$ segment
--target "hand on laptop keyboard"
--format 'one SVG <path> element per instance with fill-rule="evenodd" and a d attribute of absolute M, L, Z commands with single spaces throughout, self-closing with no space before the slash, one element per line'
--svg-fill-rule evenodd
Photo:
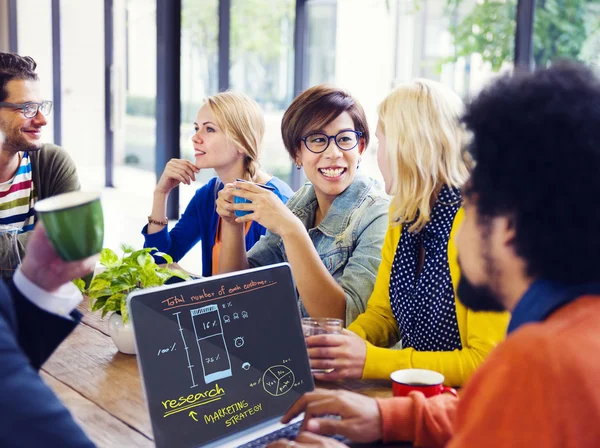
<path fill-rule="evenodd" d="M 329 447 L 342 447 L 346 446 L 338 441 L 348 441 L 344 437 L 340 436 L 325 437 L 306 432 L 299 434 L 302 420 L 266 435 L 246 444 L 240 446 L 239 448 L 259 448 L 272 445 L 274 447 L 296 446 L 302 443 L 319 443 L 320 446 Z M 290 441 L 296 441 L 292 445 Z"/>
<path fill-rule="evenodd" d="M 323 436 L 307 432 L 300 432 L 294 441 L 291 441 L 286 439 L 280 440 L 268 445 L 268 448 L 280 448 L 287 447 L 302 448 L 307 447 L 333 448 L 348 447 L 344 443 L 340 442 L 337 437 L 331 437 Z"/>
<path fill-rule="evenodd" d="M 303 412 L 307 427 L 310 432 L 318 434 L 341 434 L 354 442 L 363 443 L 370 443 L 382 439 L 382 427 L 379 407 L 375 399 L 349 391 L 316 389 L 314 391 L 306 393 L 293 404 L 282 419 L 282 423 L 287 423 Z M 336 419 L 322 418 L 323 414 L 340 416 Z"/>

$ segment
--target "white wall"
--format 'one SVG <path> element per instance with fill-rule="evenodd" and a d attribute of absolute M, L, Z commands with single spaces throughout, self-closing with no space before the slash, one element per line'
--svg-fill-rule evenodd
<path fill-rule="evenodd" d="M 105 131 L 104 120 L 105 114 L 104 37 L 104 0 L 61 0 L 60 10 L 61 14 L 61 35 L 62 117 L 62 146 L 70 153 L 78 167 L 94 167 L 94 177 L 87 176 L 81 179 L 84 188 L 99 188 L 103 186 L 104 178 Z"/>
<path fill-rule="evenodd" d="M 31 56 L 37 63 L 36 71 L 39 77 L 42 95 L 48 99 L 54 100 L 53 95 L 52 37 L 51 14 L 51 0 L 18 0 L 17 5 L 17 36 L 18 54 L 25 56 Z M 55 117 L 53 113 L 47 117 L 48 124 L 43 131 L 43 141 L 54 142 L 53 125 Z"/>
<path fill-rule="evenodd" d="M 368 119 L 372 143 L 362 157 L 361 168 L 363 173 L 380 180 L 382 179 L 376 164 L 376 144 L 375 133 L 377 121 L 377 106 L 391 90 L 392 86 L 393 71 L 394 9 L 388 10 L 385 0 L 341 0 L 337 3 L 336 46 L 336 85 L 346 88 L 362 104 Z"/>
<path fill-rule="evenodd" d="M 157 84 L 156 53 L 157 42 L 156 15 L 156 1 L 140 0 L 129 0 L 128 5 L 129 15 L 128 19 L 129 27 L 129 46 L 128 50 L 129 66 L 129 95 L 134 96 L 156 97 Z"/>

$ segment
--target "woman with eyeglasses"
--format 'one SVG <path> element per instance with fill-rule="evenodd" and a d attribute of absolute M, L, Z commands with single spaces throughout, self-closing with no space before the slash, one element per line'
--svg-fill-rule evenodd
<path fill-rule="evenodd" d="M 223 221 L 223 250 L 220 262 L 220 272 L 226 272 L 267 265 L 286 261 L 290 263 L 300 298 L 299 306 L 303 316 L 341 318 L 347 326 L 366 309 L 366 302 L 372 291 L 380 259 L 381 248 L 387 224 L 388 199 L 377 189 L 374 180 L 356 174 L 360 158 L 369 141 L 369 132 L 364 111 L 358 102 L 344 90 L 325 85 L 320 85 L 308 89 L 295 99 L 284 114 L 281 127 L 284 146 L 298 169 L 303 168 L 309 181 L 284 205 L 270 192 L 250 183 L 237 182 L 227 185 L 219 194 L 217 210 Z M 269 232 L 247 253 L 242 234 L 243 225 L 248 222 L 256 222 L 266 227 Z M 251 203 L 234 203 L 234 196 L 246 199 Z M 251 212 L 241 217 L 236 216 L 235 211 Z"/>
<path fill-rule="evenodd" d="M 344 335 L 319 335 L 307 339 L 312 367 L 316 369 L 334 369 L 329 373 L 314 375 L 319 380 L 337 380 L 342 378 L 389 379 L 391 371 L 414 368 L 434 370 L 444 374 L 446 385 L 462 386 L 495 346 L 504 338 L 508 322 L 508 313 L 471 312 L 459 300 L 460 294 L 473 293 L 459 280 L 460 274 L 454 238 L 463 217 L 461 188 L 468 177 L 468 166 L 462 155 L 465 135 L 459 120 L 463 109 L 462 101 L 455 93 L 437 82 L 419 80 L 397 87 L 380 105 L 377 131 L 379 168 L 383 176 L 387 193 L 393 196 L 390 208 L 389 225 L 382 251 L 382 259 L 373 293 L 370 298 L 366 312 L 360 315 Z M 402 349 L 389 349 L 400 340 Z"/>
<path fill-rule="evenodd" d="M 218 193 L 226 183 L 231 183 L 237 178 L 264 184 L 272 190 L 274 199 L 283 204 L 294 193 L 285 182 L 260 170 L 258 162 L 265 128 L 264 116 L 257 103 L 245 94 L 228 91 L 207 98 L 198 113 L 194 125 L 195 133 L 192 137 L 195 154 L 195 163 L 181 159 L 170 159 L 155 188 L 152 211 L 142 232 L 145 238 L 144 247 L 156 247 L 159 251 L 169 254 L 176 262 L 201 240 L 202 247 L 202 276 L 216 275 L 222 250 L 223 236 L 221 230 L 223 221 L 215 211 L 215 203 Z M 190 185 L 200 170 L 213 168 L 218 174 L 197 191 L 178 222 L 171 231 L 167 231 L 166 206 L 169 192 L 181 183 Z M 240 231 L 246 245 L 251 248 L 267 230 L 257 222 L 245 224 Z"/>

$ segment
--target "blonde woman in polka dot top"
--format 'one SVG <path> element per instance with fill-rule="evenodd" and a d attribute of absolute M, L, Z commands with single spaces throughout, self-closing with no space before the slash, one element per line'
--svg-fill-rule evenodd
<path fill-rule="evenodd" d="M 329 373 L 316 375 L 317 379 L 332 380 L 343 378 L 387 379 L 394 370 L 409 368 L 431 369 L 444 374 L 447 385 L 462 386 L 495 345 L 504 338 L 509 317 L 507 313 L 477 313 L 466 309 L 455 294 L 460 274 L 453 239 L 463 217 L 460 188 L 468 177 L 468 169 L 461 152 L 466 137 L 459 121 L 464 106 L 458 96 L 441 84 L 426 80 L 418 80 L 395 89 L 381 104 L 376 135 L 379 141 L 378 164 L 385 182 L 386 192 L 393 197 L 389 212 L 389 225 L 382 251 L 382 259 L 375 285 L 366 310 L 342 335 L 314 336 L 307 341 L 312 368 L 335 369 Z M 403 349 L 395 350 L 388 348 L 400 341 Z"/>

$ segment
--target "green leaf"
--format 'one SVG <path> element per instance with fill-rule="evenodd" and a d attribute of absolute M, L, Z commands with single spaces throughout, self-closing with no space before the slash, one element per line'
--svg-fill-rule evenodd
<path fill-rule="evenodd" d="M 117 293 L 107 298 L 104 308 L 108 311 L 120 311 L 122 302 L 125 300 L 126 295 L 122 293 Z"/>
<path fill-rule="evenodd" d="M 145 248 L 133 252 L 129 255 L 127 256 L 128 262 L 132 263 L 137 262 L 138 257 L 141 255 L 145 254 L 149 254 L 152 250 L 152 248 Z"/>
<path fill-rule="evenodd" d="M 92 298 L 97 298 L 103 295 L 110 295 L 111 293 L 110 289 L 111 281 L 104 278 L 98 276 L 93 279 L 89 289 L 88 290 L 88 295 Z"/>
<path fill-rule="evenodd" d="M 92 292 L 88 292 L 88 296 L 92 299 L 99 299 L 102 297 L 107 297 L 111 295 L 112 295 L 112 291 L 108 288 L 105 288 L 105 289 Z"/>
<path fill-rule="evenodd" d="M 93 278 L 89 288 L 91 288 L 94 281 L 103 280 L 109 281 L 112 279 L 115 268 L 113 268 L 104 271 L 98 274 Z"/>
<path fill-rule="evenodd" d="M 92 307 L 92 311 L 97 311 L 103 308 L 108 298 L 108 296 L 102 296 L 104 297 L 97 298 L 94 302 Z"/>
<path fill-rule="evenodd" d="M 155 256 L 162 257 L 165 261 L 168 265 L 169 264 L 173 263 L 173 258 L 169 255 L 165 253 L 161 252 L 155 252 L 153 255 Z"/>
<path fill-rule="evenodd" d="M 116 277 L 111 283 L 110 287 L 111 293 L 115 293 L 124 291 L 128 291 L 136 287 L 137 283 L 129 276 Z"/>
<path fill-rule="evenodd" d="M 144 267 L 150 265 L 155 264 L 154 261 L 153 257 L 149 254 L 147 253 L 143 253 L 145 254 L 141 254 L 137 257 L 137 261 L 138 265 Z"/>
<path fill-rule="evenodd" d="M 117 254 L 110 249 L 106 248 L 105 248 L 101 250 L 100 259 L 100 263 L 108 268 L 114 267 L 115 265 L 119 264 L 119 258 Z"/>
<path fill-rule="evenodd" d="M 129 278 L 133 275 L 135 275 L 135 271 L 137 270 L 137 266 L 132 266 L 125 264 L 121 264 L 120 266 L 112 271 L 111 270 L 110 277 L 113 281 L 116 278 L 125 279 Z"/>
<path fill-rule="evenodd" d="M 162 280 L 162 279 L 156 269 L 151 268 L 149 269 L 145 269 L 141 272 L 140 276 L 143 288 L 146 288 L 158 286 L 162 285 L 166 280 Z"/>
<path fill-rule="evenodd" d="M 85 294 L 85 282 L 83 279 L 79 278 L 78 279 L 74 279 L 73 282 L 82 294 Z"/>
<path fill-rule="evenodd" d="M 121 308 L 120 311 L 123 319 L 123 323 L 126 323 L 129 319 L 128 311 L 127 306 L 127 302 L 126 300 L 122 300 L 121 304 Z"/>
<path fill-rule="evenodd" d="M 165 281 L 172 277 L 177 277 L 186 280 L 190 280 L 190 276 L 183 272 L 178 270 L 174 270 L 167 268 L 158 268 L 157 271 L 158 272 L 162 275 Z"/>
<path fill-rule="evenodd" d="M 93 291 L 94 290 L 102 289 L 106 287 L 110 286 L 111 280 L 109 275 L 106 275 L 106 272 L 94 277 L 94 278 L 91 283 L 89 289 Z"/>
<path fill-rule="evenodd" d="M 135 249 L 131 246 L 127 244 L 124 243 L 120 245 L 121 249 L 125 254 L 133 252 Z"/>
<path fill-rule="evenodd" d="M 180 278 L 187 281 L 191 279 L 191 277 L 187 274 L 183 272 L 176 270 L 172 270 L 171 272 L 173 277 L 174 276 Z"/>

